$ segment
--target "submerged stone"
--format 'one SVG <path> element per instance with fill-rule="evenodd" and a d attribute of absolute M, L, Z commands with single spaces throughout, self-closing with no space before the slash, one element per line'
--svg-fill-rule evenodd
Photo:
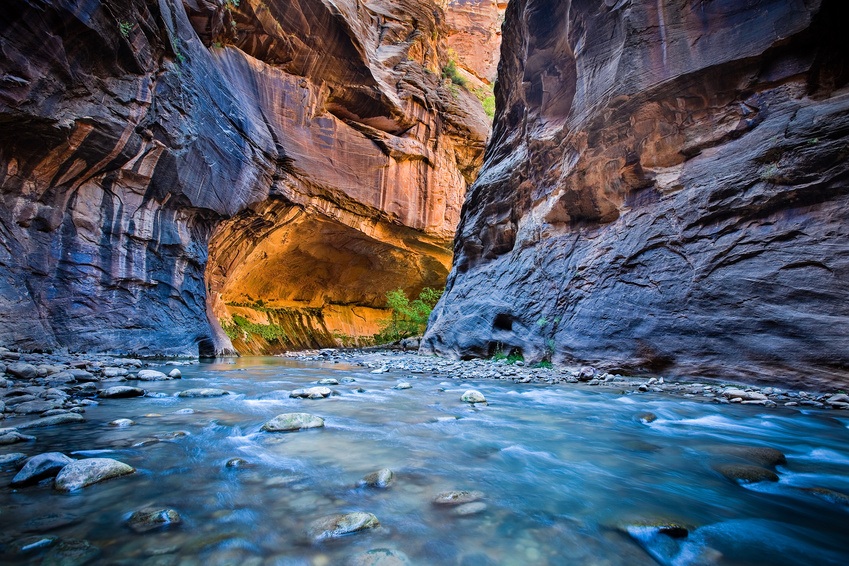
<path fill-rule="evenodd" d="M 81 566 L 89 563 L 100 557 L 101 549 L 85 540 L 79 539 L 62 539 L 49 550 L 41 563 L 42 566 Z"/>
<path fill-rule="evenodd" d="M 484 498 L 485 494 L 480 491 L 453 490 L 442 492 L 436 495 L 432 501 L 435 505 L 447 505 L 454 506 L 473 502 Z"/>
<path fill-rule="evenodd" d="M 375 548 L 351 557 L 346 561 L 346 566 L 411 566 L 411 561 L 404 553 L 394 549 L 384 548 Z"/>
<path fill-rule="evenodd" d="M 314 541 L 319 541 L 330 538 L 337 538 L 341 537 L 365 530 L 378 527 L 380 524 L 376 516 L 370 513 L 364 512 L 354 512 L 343 514 L 336 514 L 324 517 L 312 522 L 307 529 L 308 536 Z"/>
<path fill-rule="evenodd" d="M 165 528 L 178 525 L 182 523 L 182 518 L 176 510 L 168 508 L 160 509 L 146 508 L 133 512 L 127 520 L 127 525 L 136 532 L 141 533 L 157 529 Z"/>
<path fill-rule="evenodd" d="M 13 541 L 7 545 L 7 549 L 11 554 L 22 555 L 41 551 L 55 544 L 60 540 L 58 536 L 44 535 L 36 535 L 32 536 L 27 536 Z"/>
<path fill-rule="evenodd" d="M 775 482 L 779 481 L 779 477 L 775 472 L 759 466 L 740 464 L 724 464 L 713 468 L 728 479 L 736 483 L 757 483 L 765 481 Z"/>
<path fill-rule="evenodd" d="M 478 514 L 484 512 L 488 508 L 485 502 L 479 501 L 475 501 L 471 502 L 458 505 L 452 509 L 452 514 L 459 516 L 468 516 Z"/>
<path fill-rule="evenodd" d="M 825 488 L 817 487 L 811 487 L 807 488 L 801 488 L 801 490 L 809 494 L 836 505 L 849 508 L 849 495 L 840 492 Z"/>
<path fill-rule="evenodd" d="M 782 452 L 776 449 L 767 447 L 745 446 L 734 446 L 723 449 L 725 453 L 745 459 L 765 467 L 772 467 L 782 464 L 786 464 L 786 457 Z"/>

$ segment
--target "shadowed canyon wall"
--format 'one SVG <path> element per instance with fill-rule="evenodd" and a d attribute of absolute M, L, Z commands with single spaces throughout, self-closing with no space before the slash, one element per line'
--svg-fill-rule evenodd
<path fill-rule="evenodd" d="M 458 357 L 488 356 L 499 350 L 521 350 L 528 361 L 580 362 L 611 370 L 662 372 L 823 386 L 849 384 L 849 140 L 849 48 L 837 1 L 731 0 L 586 1 L 514 0 L 507 9 L 496 97 L 495 127 L 481 174 L 467 195 L 455 244 L 455 258 L 445 294 L 432 315 L 422 351 Z"/>
<path fill-rule="evenodd" d="M 385 290 L 401 285 L 411 291 L 441 281 L 450 264 L 450 244 L 466 185 L 472 181 L 481 162 L 490 125 L 477 100 L 463 89 L 448 89 L 440 74 L 445 61 L 446 4 L 420 0 L 395 2 L 342 0 L 259 1 L 173 0 L 118 2 L 103 0 L 13 2 L 0 16 L 0 343 L 14 347 L 195 355 L 229 350 L 233 346 L 217 322 L 240 312 L 254 324 L 273 321 L 293 346 L 333 344 L 333 332 L 345 333 L 363 320 L 373 324 Z M 374 275 L 373 284 L 355 284 L 365 272 Z"/>

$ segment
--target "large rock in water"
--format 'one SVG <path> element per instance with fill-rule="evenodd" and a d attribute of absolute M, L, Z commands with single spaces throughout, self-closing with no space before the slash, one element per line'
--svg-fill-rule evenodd
<path fill-rule="evenodd" d="M 260 429 L 267 432 L 287 432 L 313 428 L 321 428 L 325 426 L 324 420 L 320 417 L 306 413 L 285 413 L 277 416 L 265 423 Z"/>
<path fill-rule="evenodd" d="M 10 484 L 11 487 L 17 487 L 32 484 L 46 478 L 56 476 L 60 470 L 75 460 L 59 452 L 50 452 L 36 455 L 28 459 L 20 471 L 15 475 Z"/>
<path fill-rule="evenodd" d="M 135 473 L 134 468 L 122 462 L 108 458 L 90 458 L 74 461 L 63 467 L 56 477 L 54 485 L 56 490 L 65 492 L 72 491 L 109 479 Z"/>
<path fill-rule="evenodd" d="M 244 351 L 336 344 L 333 334 L 374 333 L 387 291 L 400 286 L 415 295 L 423 286 L 441 286 L 450 264 L 450 246 L 465 190 L 481 164 L 490 123 L 473 94 L 442 81 L 441 70 L 448 60 L 445 4 L 440 0 L 304 0 L 298 1 L 126 0 L 47 1 L 10 3 L 0 21 L 3 54 L 0 63 L 0 342 L 16 347 L 195 355 L 233 348 L 218 319 L 254 323 L 226 329 Z"/>
<path fill-rule="evenodd" d="M 656 2 L 516 0 L 507 9 L 498 82 L 495 126 L 481 174 L 467 195 L 455 244 L 455 257 L 446 292 L 431 318 L 421 351 L 456 357 L 488 356 L 499 350 L 521 349 L 526 361 L 585 362 L 598 368 L 777 380 L 810 387 L 849 383 L 849 161 L 845 158 L 849 136 L 849 36 L 845 33 L 839 0 L 798 3 L 774 0 Z"/>

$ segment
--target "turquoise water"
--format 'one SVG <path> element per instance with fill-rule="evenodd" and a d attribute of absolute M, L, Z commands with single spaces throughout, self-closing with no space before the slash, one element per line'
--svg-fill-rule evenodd
<path fill-rule="evenodd" d="M 462 380 L 404 372 L 372 374 L 366 369 L 336 364 L 302 363 L 276 358 L 244 358 L 230 362 L 184 366 L 182 380 L 138 384 L 167 397 L 105 400 L 87 412 L 85 423 L 36 430 L 37 443 L 0 447 L 0 454 L 21 451 L 30 455 L 55 450 L 71 455 L 113 457 L 137 468 L 137 473 L 66 494 L 55 493 L 48 483 L 15 491 L 7 487 L 15 470 L 0 471 L 0 530 L 5 543 L 40 533 L 87 540 L 101 549 L 102 564 L 291 564 L 306 565 L 345 564 L 350 557 L 376 547 L 401 551 L 415 564 L 515 564 L 849 564 L 849 508 L 821 499 L 800 488 L 817 486 L 849 494 L 849 416 L 843 412 L 718 405 L 653 394 L 626 395 L 579 385 L 544 385 Z M 713 470 L 716 464 L 742 461 L 727 453 L 730 445 L 775 447 L 787 455 L 787 463 L 776 468 L 781 481 L 741 486 Z M 314 544 L 305 534 L 306 525 L 324 515 L 363 510 L 377 515 L 381 528 Z M 172 507 L 182 514 L 183 525 L 138 535 L 124 525 L 128 513 L 144 507 Z M 309 412 L 325 418 L 326 428 L 292 433 L 261 433 L 262 423 L 285 412 Z M 431 503 L 438 492 L 456 489 L 483 491 L 486 510 L 467 517 Z M 289 399 L 288 392 L 328 377 L 356 380 L 331 387 L 339 394 L 320 400 Z M 358 487 L 358 479 L 385 466 L 396 472 L 395 483 L 386 490 Z M 222 388 L 234 394 L 223 398 L 195 399 L 174 397 L 181 390 L 202 387 Z M 643 525 L 673 522 L 689 526 L 689 537 L 675 540 Z M 469 387 L 483 392 L 490 404 L 473 407 L 459 400 Z M 43 552 L 19 559 L 6 556 L 7 563 L 41 563 Z M 131 418 L 136 425 L 118 429 L 107 424 L 116 418 Z M 242 457 L 248 465 L 228 469 L 227 460 Z M 638 418 L 648 410 L 658 417 L 648 425 Z M 392 389 L 401 380 L 412 383 L 411 390 Z"/>

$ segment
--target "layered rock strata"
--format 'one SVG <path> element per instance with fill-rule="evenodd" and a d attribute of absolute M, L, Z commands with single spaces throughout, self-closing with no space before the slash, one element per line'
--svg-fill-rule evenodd
<path fill-rule="evenodd" d="M 495 127 L 481 174 L 467 195 L 455 244 L 455 257 L 446 293 L 432 316 L 422 351 L 465 358 L 521 351 L 527 361 L 579 361 L 610 369 L 767 380 L 816 386 L 849 383 L 849 88 L 849 48 L 836 1 L 659 2 L 516 0 L 508 6 L 499 71 Z"/>
<path fill-rule="evenodd" d="M 383 306 L 382 292 L 400 285 L 413 292 L 447 274 L 450 242 L 463 194 L 481 161 L 489 124 L 478 102 L 467 91 L 447 88 L 443 81 L 445 12 L 432 1 L 301 0 L 297 2 L 198 0 L 118 3 L 104 0 L 20 2 L 6 8 L 0 26 L 0 232 L 0 343 L 21 348 L 65 348 L 82 351 L 131 351 L 141 354 L 192 354 L 231 350 L 232 345 L 217 321 L 232 318 L 229 303 L 265 301 L 290 313 L 291 344 L 324 345 L 336 329 L 325 323 L 324 307 L 331 305 L 340 321 L 355 319 L 358 310 Z M 353 275 L 340 274 L 353 247 L 359 271 L 394 274 L 385 283 L 376 278 L 364 295 L 349 290 Z M 243 276 L 257 278 L 255 289 L 233 281 Z M 275 261 L 264 276 L 258 275 L 268 257 Z M 267 316 L 266 309 L 253 309 L 254 316 Z"/>

